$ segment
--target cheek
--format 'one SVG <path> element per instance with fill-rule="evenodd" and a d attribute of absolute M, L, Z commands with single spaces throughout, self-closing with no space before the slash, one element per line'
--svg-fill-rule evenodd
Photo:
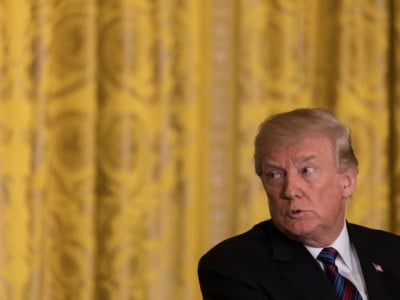
<path fill-rule="evenodd" d="M 342 189 L 341 185 L 337 179 L 335 178 L 323 178 L 325 179 L 318 182 L 318 183 L 313 186 L 311 190 L 316 191 L 316 193 L 320 196 L 318 197 L 331 198 L 336 198 L 341 196 L 338 196 L 342 194 Z"/>
<path fill-rule="evenodd" d="M 266 192 L 268 202 L 268 206 L 271 216 L 273 216 L 276 218 L 281 214 L 282 210 L 285 210 L 286 206 L 291 202 L 283 200 L 279 197 L 279 191 L 275 191 L 270 191 Z"/>
<path fill-rule="evenodd" d="M 334 216 L 335 212 L 343 210 L 345 205 L 345 200 L 338 189 L 334 189 L 329 193 L 325 193 L 325 195 L 322 194 L 321 196 L 325 200 L 321 202 L 321 209 L 325 210 L 326 211 L 328 216 L 330 215 Z"/>
<path fill-rule="evenodd" d="M 279 187 L 273 187 L 269 186 L 268 189 L 264 184 L 264 190 L 268 199 L 269 203 L 272 204 L 278 202 L 280 197 L 280 191 Z"/>

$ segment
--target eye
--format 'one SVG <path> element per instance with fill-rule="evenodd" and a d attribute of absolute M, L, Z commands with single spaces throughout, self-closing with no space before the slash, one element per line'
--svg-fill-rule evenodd
<path fill-rule="evenodd" d="M 313 173 L 315 170 L 315 168 L 311 167 L 304 167 L 302 168 L 301 169 L 301 174 L 303 174 L 307 175 Z"/>
<path fill-rule="evenodd" d="M 276 182 L 280 181 L 283 177 L 284 175 L 282 171 L 276 170 L 267 170 L 269 171 L 265 171 L 264 174 L 265 177 L 268 182 Z"/>

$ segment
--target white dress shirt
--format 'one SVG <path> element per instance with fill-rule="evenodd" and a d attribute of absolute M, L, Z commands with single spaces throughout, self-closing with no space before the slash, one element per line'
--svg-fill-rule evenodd
<path fill-rule="evenodd" d="M 335 261 L 336 266 L 337 265 L 339 273 L 343 276 L 350 280 L 356 287 L 360 293 L 363 300 L 368 300 L 365 283 L 362 272 L 358 256 L 353 245 L 351 244 L 348 233 L 346 223 L 337 239 L 328 247 L 332 247 L 336 249 L 339 254 Z M 323 270 L 323 263 L 316 259 L 323 248 L 317 248 L 304 245 L 306 248 L 316 260 L 317 260 Z"/>

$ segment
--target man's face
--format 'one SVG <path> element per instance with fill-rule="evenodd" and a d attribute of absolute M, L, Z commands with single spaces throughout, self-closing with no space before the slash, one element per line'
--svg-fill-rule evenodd
<path fill-rule="evenodd" d="M 273 221 L 280 231 L 292 238 L 300 241 L 307 245 L 318 247 L 326 246 L 333 242 L 339 234 L 343 227 L 346 200 L 353 192 L 356 179 L 356 172 L 351 168 L 342 174 L 338 173 L 338 169 L 332 145 L 329 139 L 323 135 L 312 135 L 304 138 L 295 145 L 277 147 L 263 158 L 263 169 L 262 180 L 264 188 L 268 197 L 270 213 Z"/>

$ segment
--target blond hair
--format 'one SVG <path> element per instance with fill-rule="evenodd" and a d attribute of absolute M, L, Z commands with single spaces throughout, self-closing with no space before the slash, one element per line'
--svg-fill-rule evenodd
<path fill-rule="evenodd" d="M 302 108 L 270 116 L 260 124 L 258 133 L 255 139 L 255 144 L 254 161 L 256 173 L 260 176 L 262 175 L 262 161 L 264 156 L 270 151 L 279 146 L 284 146 L 296 143 L 303 138 L 315 134 L 321 134 L 327 136 L 330 140 L 332 144 L 333 154 L 335 155 L 339 172 L 343 172 L 350 167 L 358 168 L 358 162 L 352 147 L 350 131 L 345 125 L 340 123 L 332 112 L 326 109 L 308 108 Z"/>

